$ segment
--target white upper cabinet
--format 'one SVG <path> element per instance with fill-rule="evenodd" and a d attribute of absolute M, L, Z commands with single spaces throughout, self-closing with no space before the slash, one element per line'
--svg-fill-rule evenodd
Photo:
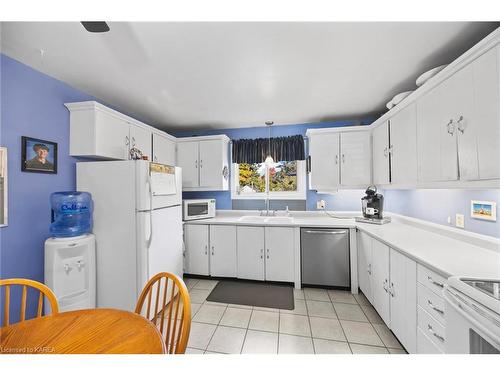
<path fill-rule="evenodd" d="M 199 159 L 200 187 L 207 187 L 207 188 L 219 186 L 221 185 L 222 176 L 224 165 L 223 161 L 224 157 L 224 153 L 227 157 L 228 148 L 224 148 L 222 142 L 219 140 L 207 140 L 199 142 Z"/>
<path fill-rule="evenodd" d="M 134 146 L 152 161 L 152 133 L 160 131 L 94 101 L 65 103 L 70 112 L 70 156 L 76 156 L 107 160 L 130 160 L 130 151 Z"/>
<path fill-rule="evenodd" d="M 183 191 L 213 191 L 228 190 L 229 162 L 228 156 L 229 148 L 229 138 L 224 135 L 216 135 L 218 136 L 194 137 L 177 139 L 177 165 L 183 169 Z"/>
<path fill-rule="evenodd" d="M 371 149 L 371 132 L 368 130 L 346 131 L 342 132 L 337 129 L 309 129 L 306 133 L 309 139 L 310 173 L 310 188 L 322 192 L 334 191 L 340 188 L 365 187 L 371 183 L 371 162 L 372 158 Z"/>
<path fill-rule="evenodd" d="M 391 167 L 391 183 L 399 185 L 415 185 L 417 181 L 417 141 L 416 118 L 416 107 L 413 102 L 390 119 L 390 144 L 389 151 Z"/>
<path fill-rule="evenodd" d="M 384 122 L 383 124 L 374 129 L 372 137 L 373 145 L 373 183 L 376 185 L 384 185 L 390 183 L 390 175 L 389 170 L 390 166 L 389 153 L 389 127 L 388 122 Z"/>
<path fill-rule="evenodd" d="M 339 157 L 340 145 L 340 133 L 318 133 L 320 134 L 309 135 L 309 150 L 311 170 L 310 177 L 310 188 L 319 191 L 328 191 L 337 189 L 340 181 Z"/>
<path fill-rule="evenodd" d="M 178 166 L 182 168 L 182 185 L 184 191 L 186 188 L 195 187 L 199 187 L 199 174 L 198 170 L 199 150 L 198 151 L 199 142 L 195 141 L 189 142 L 179 142 L 177 145 L 177 162 Z"/>
<path fill-rule="evenodd" d="M 372 155 L 371 146 L 371 132 L 367 131 L 355 131 L 351 132 L 342 132 L 340 138 L 340 149 L 341 153 L 340 157 L 341 163 L 341 173 L 340 182 L 342 186 L 349 187 L 365 187 L 371 183 L 371 159 Z"/>
<path fill-rule="evenodd" d="M 176 144 L 175 140 L 161 134 L 157 133 L 153 133 L 152 143 L 153 147 L 153 154 L 152 161 L 157 163 L 169 165 L 173 166 L 176 165 Z"/>
<path fill-rule="evenodd" d="M 500 146 L 500 123 L 499 118 L 500 98 L 499 93 L 500 81 L 498 72 L 499 46 L 485 53 L 440 84 L 417 102 L 417 118 L 419 174 L 419 182 L 440 181 L 452 181 L 456 180 L 469 181 L 500 178 L 500 167 L 498 161 L 498 150 Z"/>
<path fill-rule="evenodd" d="M 147 156 L 149 160 L 151 160 L 152 142 L 152 134 L 151 130 L 136 125 L 130 124 L 130 148 L 136 148 L 142 152 L 143 156 Z"/>
<path fill-rule="evenodd" d="M 500 179 L 500 165 L 499 161 L 500 143 L 500 47 L 498 46 L 478 58 L 473 64 L 475 109 L 475 130 L 469 129 L 465 126 L 460 132 L 459 136 L 471 138 L 475 134 L 477 138 L 478 176 L 481 180 L 490 179 Z"/>

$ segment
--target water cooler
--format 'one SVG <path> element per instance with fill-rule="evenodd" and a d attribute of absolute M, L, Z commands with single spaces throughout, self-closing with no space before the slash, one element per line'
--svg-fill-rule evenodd
<path fill-rule="evenodd" d="M 90 194 L 85 192 L 59 192 L 51 194 L 52 220 L 50 230 L 52 237 L 45 240 L 45 283 L 56 294 L 60 312 L 96 307 L 96 270 L 95 237 L 92 232 L 92 200 Z"/>

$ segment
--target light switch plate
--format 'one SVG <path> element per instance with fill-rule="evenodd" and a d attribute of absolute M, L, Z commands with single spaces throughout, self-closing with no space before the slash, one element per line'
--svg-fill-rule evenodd
<path fill-rule="evenodd" d="M 321 200 L 317 201 L 317 209 L 325 209 L 326 203 L 324 200 Z"/>
<path fill-rule="evenodd" d="M 464 228 L 464 215 L 462 214 L 456 214 L 455 222 L 455 226 L 459 228 Z"/>

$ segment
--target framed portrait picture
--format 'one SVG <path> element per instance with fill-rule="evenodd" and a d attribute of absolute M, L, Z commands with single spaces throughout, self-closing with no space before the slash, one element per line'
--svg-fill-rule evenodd
<path fill-rule="evenodd" d="M 33 138 L 22 136 L 22 151 L 21 170 L 26 172 L 45 173 L 57 174 L 57 143 L 49 141 Z"/>
<path fill-rule="evenodd" d="M 479 201 L 471 200 L 471 217 L 477 219 L 492 221 L 496 221 L 496 202 L 486 201 Z"/>

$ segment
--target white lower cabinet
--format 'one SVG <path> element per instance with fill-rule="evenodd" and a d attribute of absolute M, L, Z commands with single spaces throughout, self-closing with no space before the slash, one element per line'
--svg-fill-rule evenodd
<path fill-rule="evenodd" d="M 416 353 L 416 337 L 417 315 L 416 309 L 417 305 L 417 266 L 415 261 L 392 249 L 390 251 L 390 280 L 389 293 L 391 297 L 390 304 L 390 327 L 399 340 L 404 346 L 409 353 Z"/>
<path fill-rule="evenodd" d="M 209 239 L 209 225 L 184 224 L 184 231 L 185 251 L 184 256 L 184 272 L 188 274 L 202 275 L 209 276 L 209 257 L 208 253 Z"/>
<path fill-rule="evenodd" d="M 237 229 L 237 274 L 238 278 L 257 280 L 264 280 L 265 276 L 264 255 L 264 227 L 238 226 Z"/>
<path fill-rule="evenodd" d="M 417 324 L 418 328 L 417 343 L 418 353 L 425 354 L 443 353 L 445 349 L 446 336 L 445 338 L 446 318 L 445 303 L 442 294 L 446 278 L 427 268 L 419 264 L 417 267 L 417 275 L 418 283 L 417 287 L 418 315 Z"/>
<path fill-rule="evenodd" d="M 417 266 L 416 262 L 381 242 L 376 240 L 364 233 L 358 231 L 358 279 L 360 288 L 384 321 L 409 353 L 417 353 Z"/>
<path fill-rule="evenodd" d="M 266 247 L 265 258 L 265 279 L 269 281 L 294 282 L 294 228 L 276 227 L 265 227 L 265 243 Z"/>
<path fill-rule="evenodd" d="M 388 246 L 378 241 L 372 239 L 372 271 L 373 305 L 385 323 L 390 327 L 390 303 L 389 288 L 389 262 L 390 250 Z"/>
<path fill-rule="evenodd" d="M 235 226 L 221 225 L 210 225 L 210 275 L 217 277 L 237 277 L 237 251 L 236 228 Z"/>
<path fill-rule="evenodd" d="M 373 304 L 372 276 L 372 238 L 365 233 L 358 231 L 357 234 L 358 258 L 358 281 L 359 287 L 366 297 L 371 304 Z"/>
<path fill-rule="evenodd" d="M 184 272 L 188 274 L 218 277 L 234 277 L 244 279 L 267 281 L 295 282 L 294 228 L 284 227 L 272 227 L 221 225 L 185 224 L 184 228 L 185 234 L 185 251 Z"/>

